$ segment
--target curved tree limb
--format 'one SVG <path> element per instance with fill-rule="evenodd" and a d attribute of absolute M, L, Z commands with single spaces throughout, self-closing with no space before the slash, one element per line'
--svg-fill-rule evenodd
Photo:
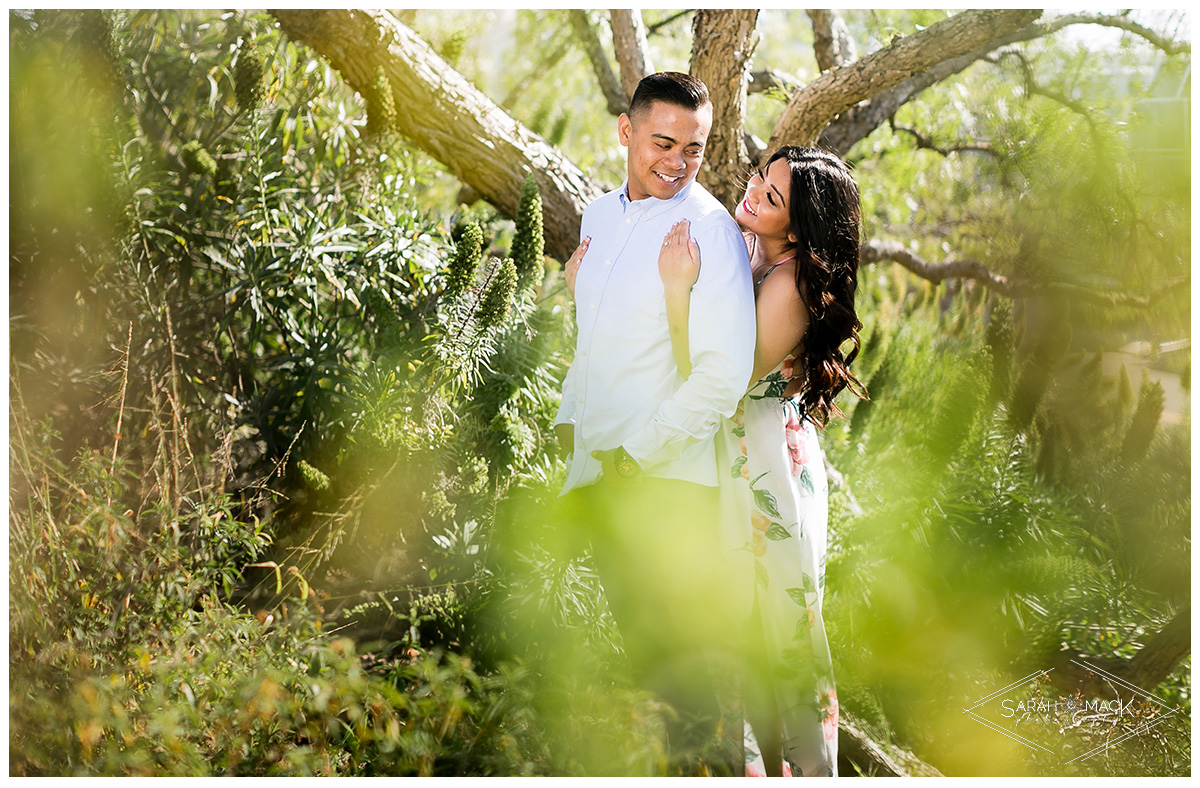
<path fill-rule="evenodd" d="M 1028 38 L 1034 38 L 1051 34 L 1069 25 L 1082 24 L 1092 24 L 1124 30 L 1140 37 L 1166 54 L 1171 55 L 1190 53 L 1190 43 L 1183 41 L 1175 41 L 1129 19 L 1125 11 L 1118 14 L 1107 14 L 1092 12 L 1083 12 L 1063 15 L 1032 24 L 1027 32 Z M 1024 38 L 1017 40 L 1028 40 Z"/>
<path fill-rule="evenodd" d="M 1140 36 L 1168 55 L 1190 52 L 1190 45 L 1185 42 L 1175 42 L 1131 21 L 1126 16 L 1094 13 L 1077 13 L 1036 21 L 1009 34 L 992 40 L 973 52 L 939 63 L 933 67 L 902 82 L 895 87 L 858 104 L 835 119 L 821 134 L 818 145 L 844 156 L 855 143 L 863 139 L 893 115 L 899 108 L 929 87 L 963 70 L 1001 47 L 1051 35 L 1068 26 L 1079 24 L 1093 24 L 1123 29 Z"/>
<path fill-rule="evenodd" d="M 814 39 L 814 50 L 819 70 L 823 72 L 835 68 L 847 65 L 857 58 L 849 32 L 842 17 L 835 11 L 827 9 L 805 9 L 813 25 Z"/>
<path fill-rule="evenodd" d="M 647 32 L 648 35 L 657 34 L 663 28 L 671 24 L 681 18 L 693 13 L 693 9 L 684 9 L 670 15 L 648 27 Z"/>
<path fill-rule="evenodd" d="M 969 53 L 1028 24 L 1040 15 L 1041 11 L 1007 10 L 972 10 L 960 13 L 918 32 L 895 39 L 890 46 L 866 56 L 852 64 L 826 72 L 794 95 L 776 125 L 767 149 L 774 150 L 784 144 L 813 145 L 823 129 L 836 117 L 864 99 L 889 89 L 937 64 Z"/>
<path fill-rule="evenodd" d="M 1051 293 L 1065 296 L 1073 300 L 1108 307 L 1124 306 L 1143 309 L 1150 307 L 1160 299 L 1173 293 L 1190 282 L 1190 275 L 1165 284 L 1146 296 L 1131 295 L 1124 293 L 1098 290 L 1067 282 L 1041 282 L 1025 279 L 1018 279 L 995 273 L 979 262 L 966 260 L 932 263 L 925 260 L 899 242 L 875 239 L 860 246 L 860 265 L 864 266 L 885 261 L 897 263 L 919 277 L 935 284 L 950 279 L 963 279 L 974 280 L 1000 294 L 1013 298 L 1027 297 L 1040 293 Z"/>
<path fill-rule="evenodd" d="M 803 86 L 795 77 L 776 69 L 764 69 L 750 72 L 747 88 L 749 94 L 762 93 L 775 88 L 789 95 Z"/>
<path fill-rule="evenodd" d="M 949 156 L 953 154 L 967 152 L 985 154 L 997 159 L 1002 158 L 1003 154 L 986 143 L 978 142 L 962 142 L 949 145 L 938 145 L 929 137 L 912 128 L 897 125 L 893 119 L 889 122 L 894 133 L 904 132 L 914 139 L 917 148 L 933 151 L 943 156 Z"/>
<path fill-rule="evenodd" d="M 600 90 L 605 99 L 608 112 L 617 117 L 628 109 L 628 98 L 622 90 L 621 85 L 613 71 L 610 63 L 594 27 L 588 11 L 583 9 L 571 9 L 568 13 L 572 28 L 582 44 L 595 73 Z"/>
<path fill-rule="evenodd" d="M 854 144 L 863 139 L 896 113 L 898 109 L 927 88 L 965 69 L 994 50 L 997 46 L 990 43 L 973 52 L 939 63 L 929 69 L 902 82 L 894 87 L 858 104 L 842 114 L 821 133 L 818 143 L 821 147 L 844 156 Z"/>
<path fill-rule="evenodd" d="M 654 71 L 648 52 L 645 27 L 642 21 L 640 10 L 635 9 L 611 9 L 610 20 L 613 36 L 614 49 L 620 73 L 622 89 L 627 100 L 631 99 L 640 80 Z"/>
<path fill-rule="evenodd" d="M 334 10 L 272 10 L 286 36 L 313 48 L 338 70 L 348 85 L 366 95 L 377 67 L 382 67 L 391 85 L 396 105 L 406 110 L 397 113 L 396 130 L 447 167 L 449 171 L 508 216 L 515 216 L 523 181 L 531 171 L 535 176 L 542 196 L 546 252 L 564 261 L 577 244 L 582 209 L 604 190 L 547 142 L 518 123 L 436 54 L 421 38 L 387 12 L 338 9 Z"/>
<path fill-rule="evenodd" d="M 696 12 L 693 22 L 693 46 L 689 72 L 708 86 L 713 106 L 713 121 L 698 179 L 707 188 L 728 208 L 735 206 L 742 193 L 742 185 L 750 162 L 743 133 L 747 92 L 746 68 L 756 43 L 755 31 L 758 13 L 757 9 L 740 9 L 728 10 L 703 9 Z"/>

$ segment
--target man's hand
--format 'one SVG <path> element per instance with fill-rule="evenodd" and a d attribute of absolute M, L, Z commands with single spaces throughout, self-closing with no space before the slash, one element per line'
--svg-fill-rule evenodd
<path fill-rule="evenodd" d="M 617 485 L 624 486 L 631 486 L 640 483 L 640 474 L 633 477 L 624 476 L 617 471 L 615 458 L 617 449 L 597 450 L 590 452 L 593 458 L 601 461 L 602 467 L 601 478 Z"/>
<path fill-rule="evenodd" d="M 573 453 L 573 447 L 574 425 L 567 423 L 563 423 L 554 425 L 554 430 L 557 438 L 559 454 L 561 458 L 565 459 Z"/>

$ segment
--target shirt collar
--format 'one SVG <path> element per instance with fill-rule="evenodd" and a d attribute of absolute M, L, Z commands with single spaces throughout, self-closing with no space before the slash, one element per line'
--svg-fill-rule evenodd
<path fill-rule="evenodd" d="M 684 201 L 696 182 L 694 178 L 674 196 L 666 200 L 659 199 L 651 196 L 634 202 L 628 195 L 628 178 L 625 178 L 619 190 L 619 196 L 623 212 L 632 207 L 645 212 L 648 217 L 676 206 Z"/>

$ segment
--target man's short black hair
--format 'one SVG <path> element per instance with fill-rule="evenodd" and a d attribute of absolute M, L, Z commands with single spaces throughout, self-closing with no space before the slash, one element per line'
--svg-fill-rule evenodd
<path fill-rule="evenodd" d="M 679 106 L 692 111 L 698 110 L 709 102 L 709 91 L 702 81 L 690 75 L 678 72 L 659 72 L 645 77 L 640 81 L 631 99 L 628 113 L 631 117 L 635 114 L 648 109 L 655 100 Z"/>

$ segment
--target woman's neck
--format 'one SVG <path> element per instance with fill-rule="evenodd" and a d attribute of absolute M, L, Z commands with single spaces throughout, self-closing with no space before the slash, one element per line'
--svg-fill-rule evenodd
<path fill-rule="evenodd" d="M 789 243 L 785 238 L 765 238 L 756 235 L 751 262 L 752 270 L 759 270 L 783 261 L 794 255 L 794 245 Z"/>

